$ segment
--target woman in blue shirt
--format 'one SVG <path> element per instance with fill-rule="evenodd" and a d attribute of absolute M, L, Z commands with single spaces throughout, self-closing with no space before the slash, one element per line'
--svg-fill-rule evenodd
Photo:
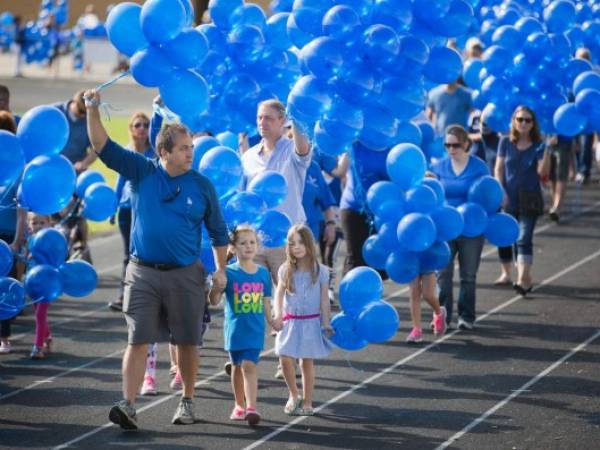
<path fill-rule="evenodd" d="M 119 229 L 124 245 L 124 254 L 120 294 L 118 300 L 109 303 L 109 307 L 116 311 L 121 311 L 123 303 L 123 295 L 125 271 L 129 260 L 129 249 L 131 225 L 131 199 L 130 201 L 131 187 L 130 182 L 120 175 L 117 177 L 116 193 L 119 203 L 119 207 L 117 216 Z M 131 117 L 128 128 L 130 141 L 127 147 L 131 150 L 142 154 L 148 158 L 156 157 L 154 151 L 150 143 L 149 132 L 150 120 L 146 114 L 142 112 L 137 112 Z"/>
<path fill-rule="evenodd" d="M 461 236 L 448 243 L 451 250 L 451 258 L 449 264 L 439 273 L 438 282 L 440 288 L 439 299 L 440 305 L 445 307 L 447 312 L 446 323 L 451 324 L 453 307 L 453 283 L 454 261 L 458 253 L 460 276 L 460 287 L 458 305 L 458 328 L 471 330 L 475 321 L 476 285 L 476 277 L 479 266 L 484 240 L 483 236 L 471 237 Z M 471 142 L 465 129 L 459 125 L 452 125 L 447 128 L 444 143 L 450 158 L 441 159 L 432 166 L 432 171 L 440 181 L 445 188 L 447 204 L 456 207 L 468 201 L 468 189 L 481 177 L 490 174 L 487 165 L 481 159 L 469 153 Z"/>
<path fill-rule="evenodd" d="M 502 138 L 499 145 L 495 169 L 495 176 L 503 186 L 507 195 L 505 203 L 505 210 L 516 218 L 519 223 L 520 233 L 515 247 L 518 275 L 517 282 L 512 285 L 518 293 L 524 296 L 532 289 L 531 267 L 533 260 L 533 245 L 532 241 L 533 233 L 538 216 L 543 214 L 543 200 L 540 184 L 540 176 L 547 176 L 549 169 L 550 158 L 545 149 L 534 112 L 526 106 L 518 106 L 513 114 L 509 136 Z M 508 247 L 499 250 L 503 270 L 509 278 L 513 260 L 512 248 Z"/>

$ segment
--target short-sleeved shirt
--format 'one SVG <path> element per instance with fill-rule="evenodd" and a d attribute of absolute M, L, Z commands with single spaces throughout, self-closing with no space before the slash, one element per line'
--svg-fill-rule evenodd
<path fill-rule="evenodd" d="M 245 272 L 237 262 L 227 266 L 226 271 L 227 278 L 224 329 L 224 350 L 231 351 L 250 349 L 264 349 L 265 326 L 264 301 L 272 295 L 271 276 L 267 269 L 262 266 L 258 265 L 258 270 L 254 273 Z"/>
<path fill-rule="evenodd" d="M 74 118 L 69 111 L 69 106 L 72 101 L 53 105 L 63 112 L 67 120 L 69 127 L 69 138 L 66 145 L 60 153 L 73 163 L 82 161 L 87 155 L 88 148 L 91 146 L 87 131 L 87 123 L 86 118 Z"/>
<path fill-rule="evenodd" d="M 303 197 L 303 205 L 307 219 L 307 224 L 313 233 L 315 239 L 320 240 L 320 224 L 324 219 L 323 211 L 336 204 L 328 185 L 324 178 L 320 167 L 314 159 L 311 163 L 307 172 Z"/>
<path fill-rule="evenodd" d="M 281 174 L 286 179 L 288 187 L 288 194 L 284 202 L 275 208 L 288 216 L 293 224 L 305 224 L 306 216 L 302 204 L 302 198 L 306 174 L 311 158 L 311 153 L 304 156 L 299 155 L 296 151 L 293 140 L 282 137 L 277 141 L 275 149 L 268 160 L 264 156 L 262 141 L 245 152 L 241 158 L 246 185 L 257 175 L 267 170 L 273 170 Z"/>
<path fill-rule="evenodd" d="M 144 261 L 156 264 L 167 264 L 183 266 L 190 265 L 200 258 L 201 250 L 201 227 L 204 223 L 214 246 L 226 246 L 228 242 L 227 228 L 223 219 L 215 189 L 207 178 L 192 170 L 172 178 L 157 159 L 151 160 L 138 153 L 126 150 L 109 139 L 100 155 L 101 160 L 110 168 L 116 171 L 131 182 L 132 225 L 130 251 L 132 255 Z"/>
<path fill-rule="evenodd" d="M 428 108 L 431 108 L 435 114 L 435 119 L 434 128 L 438 136 L 443 135 L 448 125 L 457 124 L 466 127 L 470 110 L 472 106 L 471 91 L 463 86 L 459 86 L 453 93 L 448 92 L 446 85 L 442 85 L 430 90 L 428 98 Z"/>
<path fill-rule="evenodd" d="M 431 170 L 437 177 L 444 187 L 446 196 L 446 200 L 449 205 L 456 207 L 468 201 L 468 192 L 473 183 L 483 176 L 491 174 L 488 167 L 481 159 L 473 155 L 469 155 L 469 159 L 463 171 L 457 176 L 453 169 L 450 157 L 443 158 L 432 165 Z"/>
<path fill-rule="evenodd" d="M 498 151 L 498 157 L 504 158 L 504 187 L 509 199 L 508 210 L 516 210 L 519 204 L 518 199 L 519 195 L 519 191 L 530 192 L 537 192 L 541 191 L 540 182 L 537 170 L 538 161 L 543 158 L 545 147 L 543 143 L 534 143 L 526 149 L 520 150 L 512 143 L 508 137 L 502 137 L 499 144 Z"/>
<path fill-rule="evenodd" d="M 371 185 L 380 180 L 389 180 L 386 167 L 386 161 L 389 149 L 381 152 L 371 150 L 357 141 L 353 146 L 350 164 L 347 175 L 346 182 L 342 195 L 340 203 L 340 208 L 353 210 L 359 212 L 363 211 L 366 207 L 366 194 Z M 355 180 L 355 175 L 358 175 L 359 180 Z"/>

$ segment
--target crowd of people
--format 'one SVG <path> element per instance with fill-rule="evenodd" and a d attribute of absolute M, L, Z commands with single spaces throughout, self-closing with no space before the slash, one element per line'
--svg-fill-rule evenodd
<path fill-rule="evenodd" d="M 128 124 L 129 142 L 126 148 L 111 140 L 99 117 L 100 93 L 79 91 L 70 100 L 56 105 L 67 119 L 71 135 L 62 153 L 81 174 L 97 159 L 119 174 L 116 190 L 119 201 L 118 213 L 110 220 L 118 225 L 124 248 L 121 290 L 109 307 L 124 314 L 128 331 L 128 346 L 123 358 L 123 397 L 109 412 L 110 420 L 125 429 L 137 429 L 136 395 L 156 395 L 157 343 L 168 341 L 173 389 L 183 392 L 172 423 L 187 424 L 195 422 L 193 399 L 199 353 L 210 316 L 208 305 L 224 304 L 224 348 L 230 355 L 225 370 L 230 374 L 234 400 L 230 418 L 256 425 L 261 419 L 257 403 L 257 368 L 269 324 L 281 364 L 276 376 L 284 379 L 290 393 L 283 409 L 287 415 L 312 415 L 315 380 L 314 360 L 327 357 L 332 349 L 331 307 L 336 303 L 335 286 L 338 251 L 342 238 L 347 248 L 342 274 L 366 264 L 362 254 L 363 244 L 376 230 L 365 196 L 372 184 L 389 178 L 385 167 L 388 150 L 374 152 L 359 142 L 338 158 L 320 152 L 286 116 L 285 106 L 277 100 L 265 100 L 257 106 L 257 136 L 241 136 L 239 149 L 244 175 L 242 191 L 254 177 L 268 170 L 279 172 L 287 180 L 288 195 L 277 210 L 286 214 L 292 224 L 285 245 L 275 248 L 262 247 L 256 229 L 246 223 L 228 230 L 212 183 L 192 168 L 195 140 L 204 133 L 191 134 L 183 124 L 164 123 L 157 107 L 151 119 L 144 111 L 135 113 Z M 519 222 L 519 238 L 513 247 L 498 248 L 499 274 L 496 284 L 512 286 L 523 297 L 533 288 L 533 234 L 538 219 L 547 212 L 551 220 L 560 222 L 568 181 L 590 184 L 594 148 L 598 148 L 597 136 L 588 134 L 569 139 L 557 135 L 543 137 L 533 108 L 523 104 L 513 111 L 509 132 L 503 136 L 490 129 L 485 116 L 472 108 L 470 91 L 458 80 L 430 91 L 427 108 L 418 120 L 431 120 L 436 133 L 441 136 L 448 156 L 431 162 L 427 176 L 437 179 L 444 188 L 448 205 L 457 206 L 466 202 L 470 187 L 483 176 L 493 175 L 505 189 L 503 209 Z M 433 309 L 431 329 L 439 337 L 451 326 L 470 331 L 475 327 L 477 276 L 485 238 L 461 236 L 449 242 L 451 260 L 441 272 L 422 273 L 410 283 L 409 302 L 412 328 L 405 341 L 412 343 L 422 342 L 421 299 Z M 87 224 L 78 212 L 81 202 L 76 199 L 63 211 L 50 217 L 28 212 L 18 206 L 16 185 L 2 195 L 0 209 L 0 238 L 10 245 L 18 262 L 9 276 L 20 279 L 26 269 L 28 238 L 45 227 L 63 226 L 70 241 L 80 243 L 72 256 L 90 259 Z M 48 304 L 36 304 L 36 329 L 31 358 L 44 360 L 51 352 L 52 337 L 47 319 Z M 19 118 L 10 111 L 8 88 L 0 85 L 0 128 L 15 133 Z M 208 274 L 200 260 L 202 226 L 207 228 L 216 268 Z M 0 354 L 11 353 L 10 326 L 13 319 L 2 320 Z M 455 326 L 453 281 L 456 258 L 460 283 Z M 467 42 L 467 57 L 477 57 L 482 50 L 480 41 Z M 544 185 L 550 192 L 549 208 L 544 207 Z M 302 390 L 296 384 L 296 368 L 300 367 Z"/>

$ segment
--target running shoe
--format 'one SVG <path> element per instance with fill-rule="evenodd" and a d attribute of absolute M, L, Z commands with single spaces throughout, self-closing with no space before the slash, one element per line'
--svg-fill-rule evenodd
<path fill-rule="evenodd" d="M 159 393 L 158 392 L 156 388 L 155 381 L 154 377 L 147 375 L 144 379 L 144 381 L 141 390 L 141 395 L 144 396 L 155 396 Z"/>
<path fill-rule="evenodd" d="M 422 334 L 422 329 L 420 328 L 414 327 L 409 335 L 407 336 L 406 341 L 408 343 L 419 343 L 423 341 Z"/>
<path fill-rule="evenodd" d="M 0 354 L 8 354 L 12 351 L 12 347 L 10 343 L 10 342 L 6 343 L 0 343 Z"/>
<path fill-rule="evenodd" d="M 245 420 L 246 414 L 245 410 L 242 408 L 235 406 L 230 415 L 230 420 L 235 421 L 240 421 Z"/>
<path fill-rule="evenodd" d="M 255 408 L 250 407 L 246 409 L 245 419 L 248 423 L 250 426 L 254 426 L 258 424 L 261 420 L 261 416 Z"/>
<path fill-rule="evenodd" d="M 462 319 L 464 318 L 459 318 L 458 321 L 458 328 L 461 330 L 473 330 L 474 326 L 473 322 L 469 322 L 469 321 Z"/>
<path fill-rule="evenodd" d="M 109 420 L 114 423 L 119 425 L 122 429 L 129 430 L 134 430 L 138 429 L 137 422 L 136 412 L 134 407 L 126 400 L 122 400 L 114 405 L 111 409 L 109 413 Z"/>
<path fill-rule="evenodd" d="M 46 358 L 46 353 L 45 353 L 43 348 L 33 345 L 32 351 L 30 355 L 31 359 L 36 360 L 41 360 Z"/>
<path fill-rule="evenodd" d="M 193 424 L 195 421 L 194 408 L 192 400 L 188 398 L 182 398 L 177 408 L 172 420 L 172 424 Z"/>
<path fill-rule="evenodd" d="M 170 384 L 170 388 L 173 390 L 177 391 L 182 389 L 183 385 L 182 379 L 181 375 L 179 371 L 177 371 Z"/>
<path fill-rule="evenodd" d="M 436 336 L 441 336 L 445 333 L 447 328 L 446 319 L 447 315 L 446 308 L 442 306 L 439 314 L 434 314 L 433 323 L 433 331 Z"/>

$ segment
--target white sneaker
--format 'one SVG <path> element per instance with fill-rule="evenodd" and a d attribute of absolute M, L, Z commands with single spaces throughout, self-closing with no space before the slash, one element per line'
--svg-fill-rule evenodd
<path fill-rule="evenodd" d="M 0 343 L 0 354 L 6 354 L 11 353 L 12 349 L 10 342 L 6 343 Z"/>

